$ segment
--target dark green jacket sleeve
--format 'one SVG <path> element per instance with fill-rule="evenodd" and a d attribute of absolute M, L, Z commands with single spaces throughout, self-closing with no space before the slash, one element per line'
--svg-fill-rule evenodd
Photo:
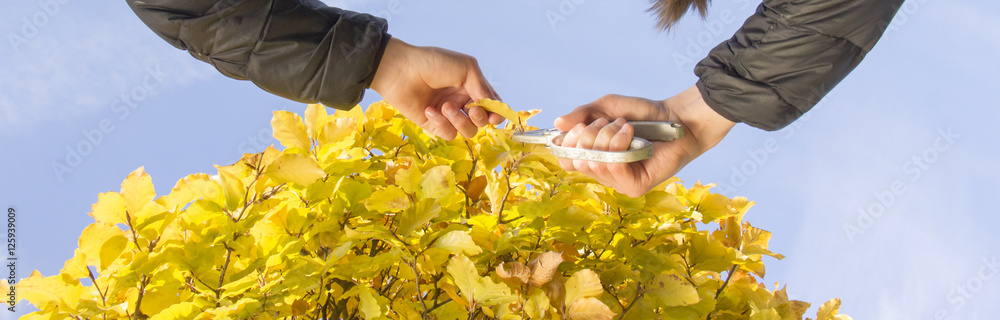
<path fill-rule="evenodd" d="M 811 108 L 857 66 L 877 42 L 904 0 L 765 0 L 733 37 L 717 46 L 694 69 L 699 78 L 697 85 L 706 103 L 725 118 L 767 130 L 778 130 L 794 121 Z"/>
<path fill-rule="evenodd" d="M 328 106 L 343 109 L 350 109 L 360 101 L 365 89 L 369 86 L 389 37 L 385 19 L 326 6 L 317 0 L 126 0 L 130 6 L 144 23 L 162 38 L 174 46 L 187 51 L 196 58 L 211 64 L 224 75 L 232 78 L 251 81 L 266 91 L 290 99 L 307 103 L 320 102 Z"/>

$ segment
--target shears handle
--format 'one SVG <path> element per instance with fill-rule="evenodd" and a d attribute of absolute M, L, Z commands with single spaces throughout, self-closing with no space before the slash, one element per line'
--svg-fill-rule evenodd
<path fill-rule="evenodd" d="M 627 163 L 640 161 L 650 158 L 653 154 L 651 141 L 671 141 L 681 138 L 684 133 L 683 127 L 676 123 L 661 121 L 632 121 L 628 122 L 634 129 L 634 136 L 628 149 L 624 151 L 601 151 L 560 146 L 555 142 L 560 142 L 566 133 L 555 129 L 541 130 L 523 133 L 515 136 L 515 140 L 522 142 L 545 144 L 552 154 L 560 158 L 594 161 L 608 163 Z"/>

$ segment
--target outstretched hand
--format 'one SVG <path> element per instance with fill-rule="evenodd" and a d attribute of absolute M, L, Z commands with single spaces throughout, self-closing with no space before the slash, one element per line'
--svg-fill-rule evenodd
<path fill-rule="evenodd" d="M 603 163 L 594 161 L 559 159 L 561 167 L 568 171 L 579 171 L 624 194 L 634 197 L 642 196 L 657 185 L 675 175 L 679 170 L 722 140 L 735 123 L 726 119 L 714 111 L 703 100 L 696 86 L 673 97 L 660 101 L 616 95 L 605 96 L 589 104 L 577 108 L 568 114 L 556 119 L 555 126 L 560 130 L 568 132 L 561 142 L 561 146 L 606 151 L 622 151 L 627 149 L 634 133 L 627 121 L 669 121 L 684 125 L 685 134 L 682 138 L 667 142 L 653 142 L 653 158 L 631 163 Z"/>
<path fill-rule="evenodd" d="M 395 38 L 391 38 L 386 48 L 371 85 L 387 102 L 396 107 L 404 116 L 432 134 L 448 140 L 454 139 L 459 132 L 466 137 L 473 137 L 480 127 L 490 124 L 498 124 L 504 120 L 501 116 L 486 111 L 480 107 L 463 108 L 466 104 L 486 98 L 499 99 L 498 95 L 482 74 L 477 61 L 471 56 L 435 47 L 415 47 Z"/>

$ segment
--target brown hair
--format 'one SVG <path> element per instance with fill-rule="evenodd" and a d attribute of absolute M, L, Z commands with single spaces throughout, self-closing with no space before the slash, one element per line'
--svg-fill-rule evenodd
<path fill-rule="evenodd" d="M 707 7 L 710 0 L 652 0 L 652 5 L 648 11 L 655 13 L 658 17 L 658 21 L 657 26 L 664 30 L 668 30 L 674 26 L 686 12 L 695 7 L 703 18 L 706 14 Z"/>

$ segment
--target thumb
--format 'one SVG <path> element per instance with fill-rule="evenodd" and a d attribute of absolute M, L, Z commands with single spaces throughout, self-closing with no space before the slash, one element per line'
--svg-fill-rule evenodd
<path fill-rule="evenodd" d="M 580 123 L 589 123 L 591 119 L 589 109 L 582 107 L 578 107 L 571 112 L 555 119 L 554 124 L 557 129 L 561 131 L 569 131 L 575 126 Z"/>
<path fill-rule="evenodd" d="M 464 88 L 474 102 L 486 98 L 499 100 L 499 97 L 479 68 L 475 67 L 470 69 L 468 72 Z"/>

